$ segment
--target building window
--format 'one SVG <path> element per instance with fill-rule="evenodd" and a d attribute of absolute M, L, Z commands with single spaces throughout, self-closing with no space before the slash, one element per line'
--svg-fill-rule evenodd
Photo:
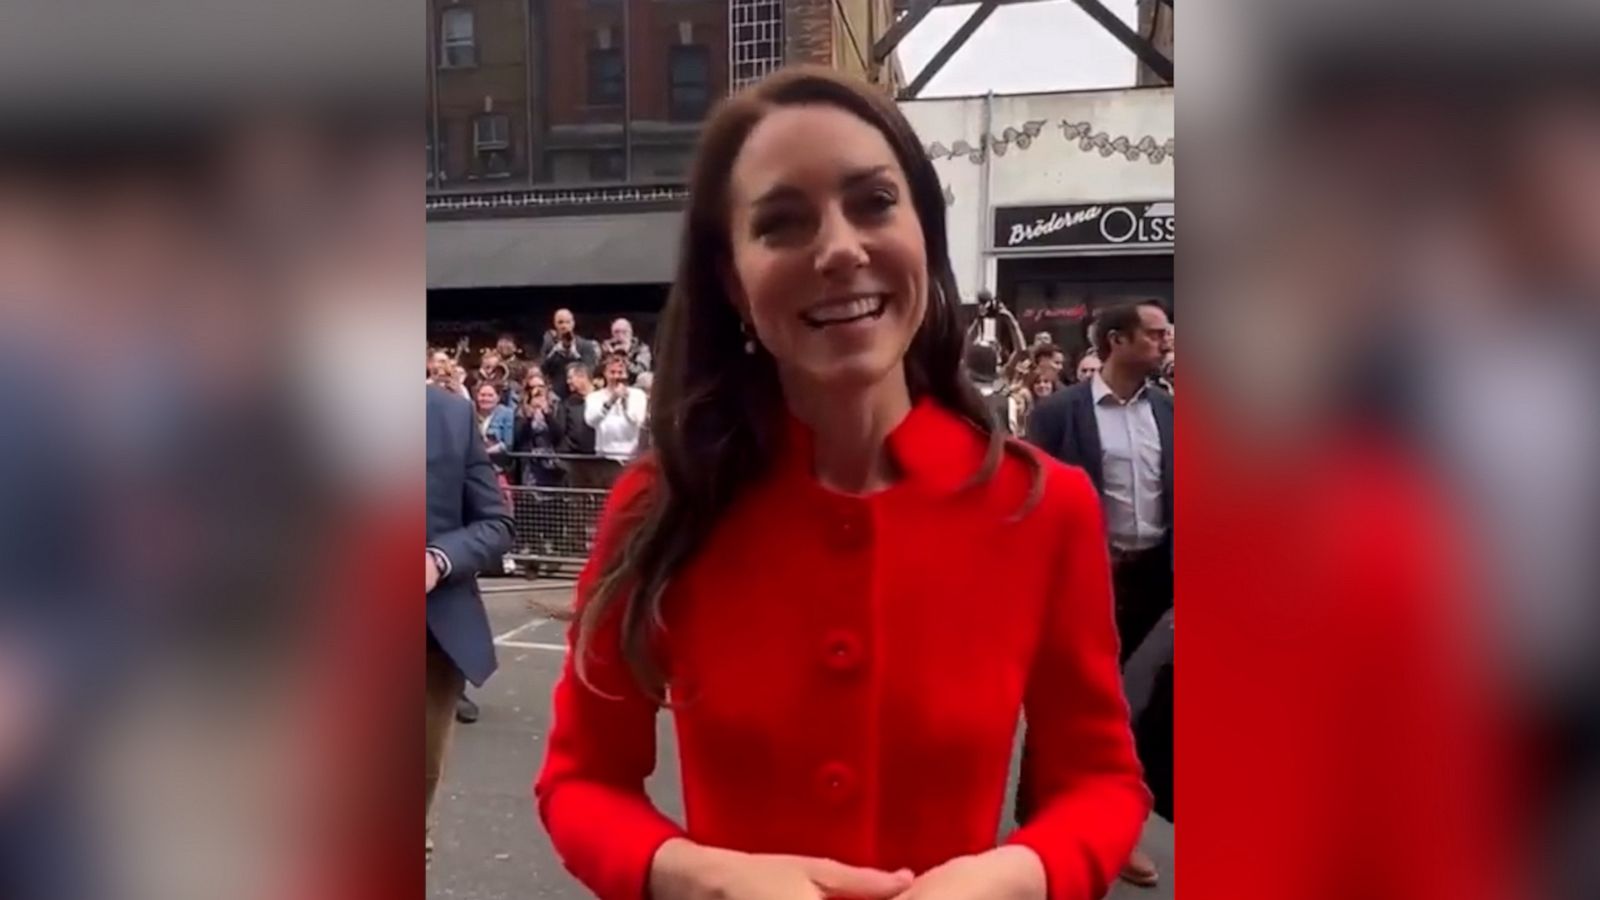
<path fill-rule="evenodd" d="M 484 177 L 494 178 L 507 177 L 511 174 L 510 155 L 510 118 L 504 114 L 485 114 L 474 119 L 474 149 L 478 172 Z"/>
<path fill-rule="evenodd" d="M 441 53 L 442 67 L 447 68 L 473 67 L 477 65 L 474 15 L 472 9 L 458 6 L 446 9 L 442 14 L 441 37 Z"/>
<path fill-rule="evenodd" d="M 590 48 L 588 60 L 588 101 L 591 106 L 602 107 L 622 106 L 624 101 L 624 63 L 620 48 Z"/>
<path fill-rule="evenodd" d="M 783 0 L 730 0 L 729 8 L 730 68 L 731 89 L 738 90 L 782 66 L 784 7 Z"/>
<path fill-rule="evenodd" d="M 589 155 L 589 166 L 591 179 L 598 182 L 622 181 L 626 179 L 626 158 L 624 152 L 619 150 L 595 151 Z"/>
<path fill-rule="evenodd" d="M 669 49 L 669 110 L 672 119 L 697 121 L 704 118 L 711 101 L 710 68 L 710 54 L 708 48 L 702 45 L 677 45 Z"/>

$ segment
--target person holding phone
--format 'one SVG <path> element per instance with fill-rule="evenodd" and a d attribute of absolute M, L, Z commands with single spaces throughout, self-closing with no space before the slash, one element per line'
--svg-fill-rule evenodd
<path fill-rule="evenodd" d="M 585 420 L 595 430 L 597 454 L 613 463 L 614 475 L 620 473 L 621 465 L 631 460 L 637 451 L 646 416 L 646 394 L 628 383 L 627 358 L 620 353 L 606 357 L 603 368 L 604 387 L 590 394 L 586 399 Z"/>
<path fill-rule="evenodd" d="M 570 392 L 567 376 L 568 368 L 573 362 L 582 363 L 592 371 L 598 369 L 601 355 L 599 343 L 577 335 L 574 316 L 570 309 L 558 309 L 553 318 L 553 328 L 545 333 L 542 352 L 542 369 L 548 384 L 554 387 L 559 397 L 566 398 Z"/>
<path fill-rule="evenodd" d="M 523 383 L 523 400 L 518 412 L 514 428 L 513 449 L 517 454 L 529 454 L 520 457 L 519 483 L 524 486 L 551 487 L 559 485 L 562 480 L 562 471 L 555 455 L 559 436 L 555 421 L 554 401 L 542 372 L 530 369 Z"/>

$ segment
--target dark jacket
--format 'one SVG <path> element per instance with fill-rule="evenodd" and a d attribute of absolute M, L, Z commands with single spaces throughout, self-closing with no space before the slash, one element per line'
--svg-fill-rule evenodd
<path fill-rule="evenodd" d="M 1084 469 L 1099 492 L 1104 493 L 1103 451 L 1094 410 L 1090 381 L 1084 381 L 1060 391 L 1037 403 L 1028 421 L 1026 437 L 1028 441 L 1061 461 Z M 1153 387 L 1147 389 L 1161 442 L 1162 515 L 1170 536 L 1173 520 L 1173 460 L 1174 408 L 1172 396 Z"/>
<path fill-rule="evenodd" d="M 538 414 L 531 417 L 525 414 L 519 414 L 515 424 L 513 450 L 519 454 L 550 453 L 557 452 L 557 433 L 554 421 L 557 408 L 553 407 L 550 415 Z M 561 479 L 561 469 L 557 460 L 552 456 L 519 456 L 519 478 L 522 485 L 557 485 Z"/>
<path fill-rule="evenodd" d="M 567 366 L 573 362 L 584 362 L 592 370 L 599 366 L 600 346 L 596 341 L 574 335 L 571 347 L 561 344 L 552 330 L 545 334 L 541 356 L 543 360 L 541 368 L 552 391 L 557 395 L 564 398 L 570 393 L 566 373 Z"/>
<path fill-rule="evenodd" d="M 468 680 L 481 686 L 497 667 L 492 634 L 476 580 L 478 573 L 496 568 L 512 544 L 512 521 L 474 420 L 471 404 L 435 388 L 427 388 L 426 546 L 442 551 L 450 562 L 450 573 L 426 596 L 427 631 Z"/>
<path fill-rule="evenodd" d="M 556 450 L 563 454 L 573 454 L 592 455 L 596 452 L 595 435 L 594 429 L 585 422 L 585 398 L 574 393 L 561 399 L 554 411 L 553 420 Z"/>

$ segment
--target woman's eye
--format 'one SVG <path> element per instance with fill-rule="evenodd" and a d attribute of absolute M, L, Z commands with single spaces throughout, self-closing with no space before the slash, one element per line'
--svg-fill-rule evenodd
<path fill-rule="evenodd" d="M 871 214 L 878 215 L 886 213 L 898 203 L 898 197 L 895 191 L 885 187 L 874 189 L 864 196 L 861 202 L 862 209 Z"/>
<path fill-rule="evenodd" d="M 761 238 L 776 237 L 794 233 L 802 226 L 801 218 L 792 214 L 770 214 L 755 219 L 752 224 L 752 230 L 756 237 Z"/>

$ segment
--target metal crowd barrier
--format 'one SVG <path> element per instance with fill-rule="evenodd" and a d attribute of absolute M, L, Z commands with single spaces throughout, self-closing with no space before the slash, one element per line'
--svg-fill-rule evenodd
<path fill-rule="evenodd" d="M 505 464 L 514 523 L 514 544 L 506 559 L 519 574 L 535 577 L 575 577 L 591 554 L 600 516 L 612 484 L 627 461 L 603 456 L 533 452 L 505 454 L 506 458 L 517 462 Z M 544 459 L 559 460 L 560 470 L 546 477 L 557 480 L 555 484 L 523 484 L 519 467 Z"/>

